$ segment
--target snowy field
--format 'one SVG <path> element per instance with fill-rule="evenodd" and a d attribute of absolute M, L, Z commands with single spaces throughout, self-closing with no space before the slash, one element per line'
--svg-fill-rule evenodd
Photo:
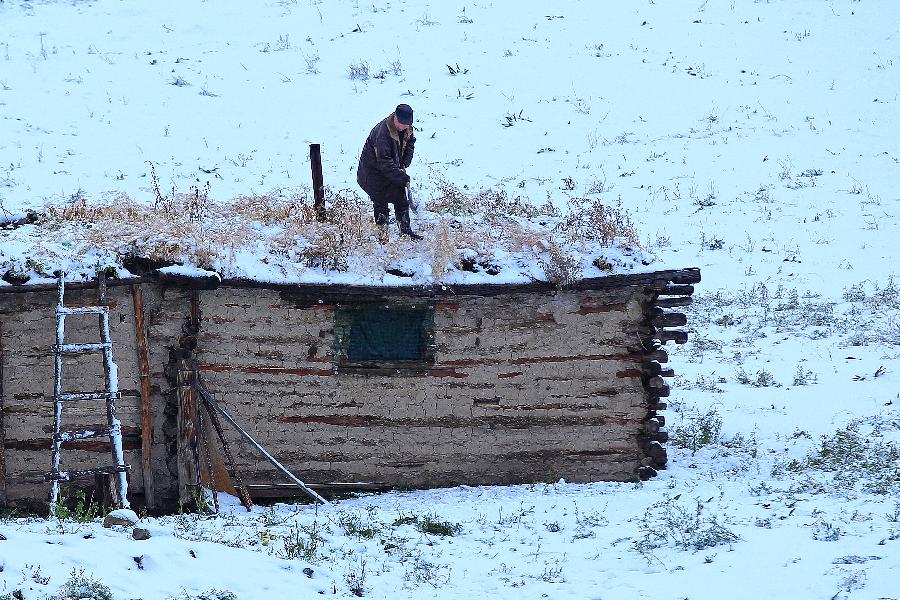
<path fill-rule="evenodd" d="M 668 350 L 677 375 L 667 411 L 670 467 L 642 484 L 565 484 L 400 492 L 343 500 L 332 506 L 226 507 L 219 516 L 189 514 L 141 521 L 153 538 L 133 541 L 128 530 L 103 529 L 97 520 L 55 522 L 6 514 L 0 521 L 0 599 L 80 598 L 79 585 L 93 598 L 193 599 L 342 597 L 619 599 L 900 598 L 900 344 L 900 283 L 896 282 L 900 207 L 900 4 L 893 0 L 556 2 L 279 1 L 248 9 L 248 2 L 38 1 L 0 0 L 0 220 L 124 199 L 151 207 L 155 201 L 150 164 L 171 197 L 209 186 L 210 215 L 237 198 L 256 195 L 289 198 L 309 187 L 308 144 L 321 142 L 326 182 L 332 193 L 354 189 L 358 153 L 368 131 L 400 101 L 415 108 L 418 143 L 411 173 L 416 194 L 426 202 L 413 226 L 434 237 L 445 181 L 472 194 L 488 189 L 536 206 L 566 207 L 572 198 L 588 198 L 628 212 L 650 266 L 617 263 L 619 269 L 701 267 L 703 278 L 688 313 L 690 340 Z M 0 229 L 0 265 L 26 270 L 35 282 L 60 265 L 76 271 L 117 260 L 110 254 L 85 252 L 58 230 L 32 225 Z M 241 274 L 261 256 L 218 256 L 211 265 Z M 408 257 L 431 249 L 395 240 Z"/>

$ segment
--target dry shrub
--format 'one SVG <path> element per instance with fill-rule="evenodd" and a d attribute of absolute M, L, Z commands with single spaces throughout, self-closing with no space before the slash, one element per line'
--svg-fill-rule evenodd
<path fill-rule="evenodd" d="M 79 197 L 67 203 L 63 207 L 47 206 L 47 214 L 50 219 L 54 221 L 77 221 L 93 223 L 99 219 L 106 208 L 102 206 L 89 205 L 87 199 L 83 197 Z"/>
<path fill-rule="evenodd" d="M 286 226 L 299 223 L 308 224 L 315 220 L 315 211 L 305 189 L 291 191 L 286 194 L 284 190 L 278 189 L 262 195 L 241 196 L 231 202 L 231 209 L 237 214 L 249 221 L 256 220 L 267 226 Z"/>
<path fill-rule="evenodd" d="M 477 192 L 474 196 L 474 206 L 484 213 L 484 217 L 490 220 L 503 219 L 511 217 L 522 217 L 528 219 L 534 218 L 540 215 L 540 210 L 519 196 L 510 199 L 505 190 L 495 190 L 488 188 Z"/>
<path fill-rule="evenodd" d="M 348 189 L 335 193 L 330 193 L 326 203 L 326 221 L 309 228 L 305 232 L 307 245 L 301 252 L 301 257 L 307 266 L 321 268 L 326 271 L 349 271 L 351 259 L 356 256 L 370 254 L 372 247 L 373 225 L 366 209 L 358 195 Z"/>
<path fill-rule="evenodd" d="M 154 209 L 167 219 L 180 220 L 186 217 L 190 221 L 195 223 L 205 219 L 210 209 L 210 205 L 208 197 L 208 183 L 206 188 L 200 188 L 192 185 L 190 193 L 175 193 L 171 196 L 164 197 L 154 205 Z"/>
<path fill-rule="evenodd" d="M 508 221 L 501 229 L 502 233 L 502 237 L 510 251 L 515 252 L 519 251 L 534 252 L 541 252 L 547 249 L 549 244 L 549 236 L 547 230 L 530 227 L 525 227 L 520 223 L 516 221 Z"/>
<path fill-rule="evenodd" d="M 75 226 L 73 241 L 83 241 L 86 246 L 107 251 L 120 256 L 135 255 L 163 262 L 179 262 L 187 260 L 202 267 L 213 269 L 221 262 L 228 260 L 227 249 L 234 255 L 234 249 L 255 241 L 258 237 L 243 219 L 235 216 L 227 207 L 208 200 L 207 188 L 194 187 L 189 194 L 176 193 L 161 197 L 151 206 L 136 203 L 124 193 L 92 204 L 83 198 L 62 207 L 47 207 L 47 220 L 60 226 L 67 223 Z M 68 229 L 59 233 L 68 239 L 73 232 Z"/>
<path fill-rule="evenodd" d="M 569 212 L 556 227 L 556 231 L 573 242 L 586 241 L 595 241 L 600 243 L 604 246 L 612 246 L 618 240 L 624 240 L 628 245 L 639 246 L 639 237 L 632 223 L 630 216 L 621 206 L 613 207 L 606 206 L 599 199 L 583 198 L 572 198 L 569 202 Z"/>
<path fill-rule="evenodd" d="M 453 183 L 442 177 L 436 177 L 436 184 L 439 191 L 438 195 L 430 200 L 429 205 L 434 212 L 441 214 L 447 214 L 455 216 L 473 215 L 477 212 L 473 202 L 473 198 Z"/>
<path fill-rule="evenodd" d="M 563 288 L 571 285 L 581 277 L 582 271 L 580 261 L 575 257 L 565 252 L 555 241 L 551 241 L 547 250 L 547 257 L 538 257 L 538 261 L 547 280 L 558 287 Z"/>
<path fill-rule="evenodd" d="M 322 269 L 326 271 L 348 271 L 354 262 L 370 260 L 376 255 L 386 255 L 390 258 L 390 251 L 380 250 L 377 241 L 377 233 L 371 215 L 371 203 L 364 201 L 353 190 L 327 191 L 326 199 L 326 217 L 324 222 L 317 222 L 314 217 L 315 213 L 309 205 L 304 205 L 303 217 L 294 221 L 282 234 L 274 239 L 275 252 L 293 257 L 306 267 Z"/>
<path fill-rule="evenodd" d="M 328 192 L 326 200 L 326 221 L 335 226 L 342 235 L 346 236 L 348 244 L 358 243 L 364 240 L 368 241 L 371 236 L 373 229 L 372 207 L 369 201 L 363 202 L 357 193 L 352 190 L 341 190 L 335 193 Z"/>
<path fill-rule="evenodd" d="M 209 211 L 211 207 L 209 196 L 210 188 L 209 181 L 201 185 L 199 180 L 189 188 L 189 193 L 177 192 L 173 184 L 171 194 L 163 194 L 153 161 L 147 161 L 150 166 L 151 174 L 151 188 L 155 195 L 154 208 L 171 218 L 180 218 L 186 213 L 190 221 L 197 222 L 201 221 Z"/>
<path fill-rule="evenodd" d="M 439 279 L 451 265 L 458 269 L 462 269 L 461 260 L 466 253 L 473 253 L 482 258 L 481 262 L 486 262 L 482 257 L 492 254 L 488 237 L 482 229 L 475 227 L 465 226 L 457 221 L 448 219 L 441 219 L 433 228 L 429 237 L 433 240 L 432 245 L 431 264 L 433 276 Z"/>
<path fill-rule="evenodd" d="M 494 274 L 499 271 L 498 261 L 509 253 L 520 266 L 539 265 L 548 281 L 565 287 L 581 277 L 582 254 L 595 251 L 597 245 L 638 244 L 638 237 L 626 212 L 619 207 L 610 208 L 595 200 L 582 198 L 571 199 L 568 214 L 563 217 L 549 202 L 541 207 L 532 206 L 520 197 L 510 198 L 506 192 L 486 189 L 473 194 L 438 176 L 439 195 L 416 225 L 429 241 L 416 244 L 389 227 L 387 240 L 379 240 L 379 230 L 373 223 L 371 202 L 352 190 L 326 191 L 325 221 L 318 221 L 307 188 L 277 189 L 266 194 L 244 196 L 222 204 L 209 199 L 209 185 L 193 185 L 186 194 L 174 190 L 164 195 L 151 163 L 153 204 L 141 204 L 122 194 L 91 203 L 79 193 L 60 206 L 49 206 L 41 222 L 44 238 L 70 241 L 76 255 L 92 247 L 114 257 L 133 255 L 159 262 L 186 263 L 226 272 L 242 250 L 281 271 L 315 269 L 376 274 L 393 264 L 424 258 L 430 262 L 433 277 L 439 279 L 452 269 Z"/>
<path fill-rule="evenodd" d="M 435 278 L 439 278 L 455 260 L 458 253 L 458 246 L 456 239 L 455 230 L 450 227 L 448 221 L 443 220 L 433 229 L 433 250 L 431 263 L 432 273 Z"/>
<path fill-rule="evenodd" d="M 475 193 L 470 193 L 443 177 L 435 175 L 439 195 L 431 199 L 429 206 L 438 214 L 460 217 L 473 217 L 480 221 L 480 225 L 495 231 L 499 228 L 501 233 L 498 239 L 509 240 L 520 248 L 520 242 L 531 245 L 548 237 L 541 216 L 550 221 L 558 221 L 553 232 L 568 243 L 596 242 L 608 247 L 620 242 L 639 247 L 639 238 L 628 213 L 619 204 L 615 207 L 607 206 L 597 199 L 587 198 L 573 198 L 569 200 L 567 213 L 563 216 L 549 199 L 541 206 L 535 206 L 521 196 L 510 197 L 505 190 L 484 189 Z M 542 222 L 537 223 L 519 224 L 521 220 Z"/>
<path fill-rule="evenodd" d="M 552 202 L 549 198 L 538 209 L 538 214 L 541 215 L 554 218 L 558 218 L 562 216 L 561 212 Z"/>
<path fill-rule="evenodd" d="M 315 244 L 306 245 L 299 253 L 299 258 L 305 266 L 313 268 L 320 268 L 325 271 L 347 271 L 350 265 L 349 261 L 350 255 L 349 249 L 340 233 L 334 227 L 323 226 L 320 231 Z"/>
<path fill-rule="evenodd" d="M 486 188 L 474 193 L 470 193 L 443 177 L 436 175 L 435 179 L 439 194 L 428 202 L 430 207 L 436 213 L 457 216 L 479 216 L 490 221 L 507 219 L 517 217 L 532 219 L 542 215 L 553 217 L 559 216 L 559 211 L 548 201 L 540 207 L 535 206 L 521 196 L 510 198 L 506 191 Z"/>

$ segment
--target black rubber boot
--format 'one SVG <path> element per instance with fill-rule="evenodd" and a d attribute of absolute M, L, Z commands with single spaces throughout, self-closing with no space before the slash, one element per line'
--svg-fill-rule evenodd
<path fill-rule="evenodd" d="M 378 240 L 382 245 L 387 243 L 389 240 L 388 223 L 389 225 L 389 209 L 387 205 L 374 204 L 374 220 L 376 225 Z"/>
<path fill-rule="evenodd" d="M 412 231 L 411 227 L 408 207 L 396 211 L 397 217 L 397 222 L 399 226 L 401 234 L 407 236 L 416 241 L 422 240 L 424 238 Z"/>
<path fill-rule="evenodd" d="M 381 226 L 387 226 L 389 223 L 389 208 L 387 204 L 374 203 L 374 220 L 376 225 Z"/>

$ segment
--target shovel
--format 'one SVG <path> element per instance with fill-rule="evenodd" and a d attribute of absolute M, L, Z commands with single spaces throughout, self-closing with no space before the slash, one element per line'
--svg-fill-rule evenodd
<path fill-rule="evenodd" d="M 411 186 L 406 188 L 406 195 L 408 204 L 414 213 L 418 216 L 420 205 L 417 199 L 415 199 L 412 193 Z"/>

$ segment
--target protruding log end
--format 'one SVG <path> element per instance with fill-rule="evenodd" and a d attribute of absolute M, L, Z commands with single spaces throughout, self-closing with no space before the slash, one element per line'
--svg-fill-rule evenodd
<path fill-rule="evenodd" d="M 673 340 L 676 344 L 683 344 L 687 342 L 688 338 L 688 333 L 683 331 L 676 330 L 672 331 L 659 331 L 655 334 L 655 338 L 659 340 L 663 344 Z"/>
<path fill-rule="evenodd" d="M 651 323 L 657 327 L 677 327 L 687 325 L 687 318 L 685 314 L 672 312 L 674 313 L 663 313 L 652 318 Z"/>
<path fill-rule="evenodd" d="M 658 471 L 652 467 L 648 466 L 643 466 L 638 469 L 638 475 L 641 481 L 646 481 L 658 475 Z"/>
<path fill-rule="evenodd" d="M 655 306 L 662 308 L 669 308 L 689 306 L 694 302 L 691 296 L 677 296 L 679 297 L 662 298 L 658 298 L 655 303 Z"/>
<path fill-rule="evenodd" d="M 696 268 L 686 268 L 679 271 L 679 272 L 672 276 L 671 281 L 677 284 L 690 284 L 699 283 L 701 280 L 701 276 L 700 269 L 695 267 Z"/>

